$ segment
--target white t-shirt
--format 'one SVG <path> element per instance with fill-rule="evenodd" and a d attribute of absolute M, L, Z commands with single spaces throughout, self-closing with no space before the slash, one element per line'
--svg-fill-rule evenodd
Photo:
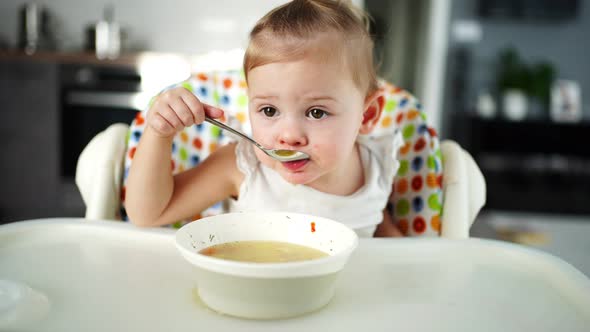
<path fill-rule="evenodd" d="M 252 144 L 240 140 L 236 147 L 237 167 L 245 176 L 239 191 L 239 196 L 237 200 L 230 200 L 229 205 L 230 212 L 246 211 L 283 211 L 308 214 L 327 218 L 341 222 L 355 230 L 360 237 L 371 237 L 376 227 L 383 219 L 382 212 L 386 205 L 392 189 L 393 178 L 399 166 L 396 155 L 402 142 L 401 134 L 394 138 L 387 135 L 380 137 L 372 138 L 363 136 L 358 139 L 360 153 L 365 174 L 365 184 L 352 195 L 343 196 L 325 193 L 304 185 L 294 185 L 286 181 L 275 171 L 261 164 L 255 156 Z"/>

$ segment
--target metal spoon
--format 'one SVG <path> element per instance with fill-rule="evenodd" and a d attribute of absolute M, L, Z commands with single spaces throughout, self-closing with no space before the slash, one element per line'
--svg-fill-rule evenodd
<path fill-rule="evenodd" d="M 229 131 L 247 140 L 254 145 L 260 149 L 269 156 L 281 162 L 285 162 L 306 159 L 311 158 L 307 154 L 300 151 L 280 149 L 269 149 L 265 148 L 251 138 L 244 134 L 218 121 L 206 116 L 204 120 L 210 123 L 221 128 Z"/>

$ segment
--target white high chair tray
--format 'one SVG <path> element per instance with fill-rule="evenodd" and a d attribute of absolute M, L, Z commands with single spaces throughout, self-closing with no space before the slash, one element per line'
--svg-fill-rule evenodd
<path fill-rule="evenodd" d="M 24 283 L 46 296 L 50 304 L 46 316 L 23 326 L 22 331 L 243 331 L 571 331 L 587 331 L 590 324 L 590 280 L 564 261 L 544 253 L 519 246 L 495 241 L 473 239 L 452 241 L 443 239 L 363 239 L 340 276 L 334 298 L 324 309 L 311 314 L 287 320 L 259 321 L 238 319 L 213 312 L 199 302 L 191 272 L 192 266 L 181 257 L 174 245 L 173 231 L 168 229 L 142 230 L 126 223 L 112 222 L 91 222 L 80 219 L 50 219 L 14 223 L 0 226 L 0 278 Z"/>

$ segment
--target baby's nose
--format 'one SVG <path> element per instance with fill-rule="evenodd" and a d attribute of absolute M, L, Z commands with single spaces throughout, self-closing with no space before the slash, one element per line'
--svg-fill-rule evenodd
<path fill-rule="evenodd" d="M 290 124 L 290 125 L 283 127 L 279 134 L 279 143 L 284 146 L 298 147 L 307 145 L 307 138 L 304 132 L 300 126 L 294 124 Z"/>

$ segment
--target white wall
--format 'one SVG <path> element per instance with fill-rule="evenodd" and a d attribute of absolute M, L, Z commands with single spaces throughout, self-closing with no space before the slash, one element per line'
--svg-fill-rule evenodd
<path fill-rule="evenodd" d="M 442 125 L 443 99 L 443 84 L 445 79 L 446 69 L 446 58 L 448 46 L 448 39 L 447 39 L 450 16 L 451 0 L 430 0 L 428 5 L 427 20 L 427 32 L 421 48 L 422 52 L 418 55 L 419 63 L 417 77 L 417 89 L 416 93 L 421 99 L 425 111 L 428 117 L 430 124 L 440 132 Z"/>
<path fill-rule="evenodd" d="M 248 33 L 256 21 L 269 10 L 288 1 L 284 0 L 99 0 L 95 1 L 85 0 L 41 0 L 36 2 L 47 8 L 55 21 L 62 48 L 68 50 L 82 50 L 85 40 L 85 28 L 101 18 L 105 4 L 113 4 L 115 8 L 115 20 L 125 27 L 128 35 L 126 49 L 166 52 L 176 52 L 194 54 L 212 50 L 228 50 L 245 46 Z M 0 38 L 6 41 L 12 47 L 17 45 L 19 17 L 19 8 L 28 0 L 0 0 Z M 362 5 L 364 0 L 354 0 L 355 4 Z"/>
<path fill-rule="evenodd" d="M 56 23 L 57 32 L 61 39 L 62 48 L 69 50 L 80 50 L 84 44 L 86 27 L 101 18 L 105 4 L 113 3 L 115 10 L 115 20 L 128 31 L 127 49 L 167 52 L 177 52 L 193 54 L 211 50 L 227 50 L 245 46 L 248 33 L 255 21 L 272 8 L 287 1 L 285 0 L 152 0 L 101 0 L 97 1 L 81 0 L 45 0 L 36 2 L 47 8 Z M 1 0 L 0 5 L 0 38 L 7 40 L 10 46 L 16 46 L 18 38 L 19 8 L 27 1 L 23 0 Z"/>

